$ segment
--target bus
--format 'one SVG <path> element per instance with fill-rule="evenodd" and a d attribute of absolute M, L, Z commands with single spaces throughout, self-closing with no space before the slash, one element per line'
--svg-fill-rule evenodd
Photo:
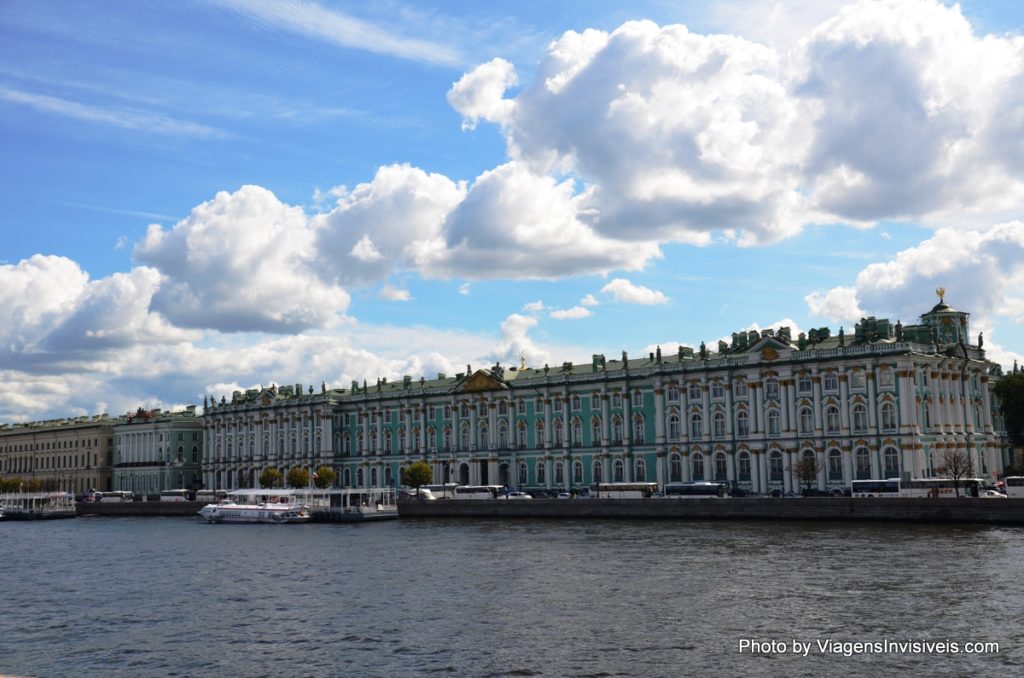
<path fill-rule="evenodd" d="M 948 478 L 926 478 L 924 479 L 912 479 L 901 484 L 900 497 L 956 497 L 957 493 L 953 480 Z M 985 479 L 975 478 L 960 478 L 959 483 L 959 497 L 979 497 L 986 484 Z"/>
<path fill-rule="evenodd" d="M 196 492 L 196 501 L 205 503 L 206 504 L 215 504 L 227 498 L 227 491 L 225 490 L 201 489 Z"/>
<path fill-rule="evenodd" d="M 101 493 L 96 493 L 96 501 L 111 503 L 126 502 L 130 502 L 134 501 L 134 493 L 130 491 L 106 491 Z"/>
<path fill-rule="evenodd" d="M 665 484 L 664 493 L 664 498 L 678 498 L 707 499 L 728 497 L 729 484 L 721 482 L 698 481 L 696 482 L 673 482 Z"/>
<path fill-rule="evenodd" d="M 504 487 L 500 485 L 485 485 L 481 486 L 463 485 L 454 487 L 454 494 L 452 498 L 461 500 L 470 499 L 494 499 L 498 497 L 499 493 L 503 493 Z"/>
<path fill-rule="evenodd" d="M 884 480 L 853 480 L 851 483 L 851 496 L 857 498 L 886 497 L 901 497 L 901 481 L 896 478 Z"/>
<path fill-rule="evenodd" d="M 657 495 L 658 491 L 657 483 L 651 482 L 615 482 L 611 483 L 595 483 L 590 486 L 590 496 L 594 498 L 609 499 L 625 499 L 648 498 Z"/>
<path fill-rule="evenodd" d="M 1003 478 L 1007 497 L 1012 498 L 1024 498 L 1024 477 L 1018 476 L 1012 476 Z"/>
<path fill-rule="evenodd" d="M 171 489 L 169 490 L 165 490 L 160 493 L 160 502 L 182 502 L 189 501 L 191 493 L 188 489 Z"/>
<path fill-rule="evenodd" d="M 435 499 L 440 498 L 454 498 L 455 490 L 459 485 L 456 483 L 446 483 L 444 484 L 429 484 L 421 486 L 421 490 L 429 490 Z"/>

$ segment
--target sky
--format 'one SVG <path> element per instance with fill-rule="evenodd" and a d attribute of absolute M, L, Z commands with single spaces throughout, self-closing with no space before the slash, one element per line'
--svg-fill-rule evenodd
<path fill-rule="evenodd" d="M 354 381 L 427 377 L 525 360 L 530 367 L 714 341 L 744 329 L 846 327 L 869 315 L 914 323 L 937 302 L 935 288 L 946 288 L 945 302 L 967 312 L 991 359 L 1009 368 L 1024 355 L 1024 5 L 1013 1 L 871 0 L 553 2 L 186 0 L 177 3 L 5 0 L 0 10 L 0 423 L 183 406 L 276 382 L 347 388 Z"/>

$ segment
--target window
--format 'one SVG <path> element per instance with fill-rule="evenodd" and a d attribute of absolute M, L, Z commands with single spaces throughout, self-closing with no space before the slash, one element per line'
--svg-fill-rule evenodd
<path fill-rule="evenodd" d="M 858 391 L 863 391 L 865 387 L 865 376 L 864 372 L 860 370 L 857 370 L 850 373 L 849 380 L 851 390 Z"/>
<path fill-rule="evenodd" d="M 593 476 L 594 482 L 604 482 L 603 469 L 602 461 L 595 461 L 593 465 Z"/>
<path fill-rule="evenodd" d="M 482 402 L 478 404 L 478 417 L 486 417 L 488 414 L 488 406 L 486 402 Z"/>
<path fill-rule="evenodd" d="M 499 416 L 507 416 L 508 412 L 508 402 L 504 399 L 499 401 L 498 406 L 498 412 Z"/>
<path fill-rule="evenodd" d="M 516 401 L 517 415 L 526 415 L 526 403 L 524 399 L 519 399 Z"/>
<path fill-rule="evenodd" d="M 746 411 L 740 411 L 737 415 L 736 423 L 737 425 L 737 436 L 745 438 L 749 436 L 749 416 Z"/>
<path fill-rule="evenodd" d="M 591 421 L 591 446 L 597 446 L 601 444 L 602 434 L 602 423 L 600 417 L 594 416 Z"/>
<path fill-rule="evenodd" d="M 622 443 L 623 437 L 623 432 L 622 421 L 619 416 L 614 416 L 612 420 L 612 443 L 617 445 Z"/>
<path fill-rule="evenodd" d="M 843 479 L 842 458 L 841 453 L 838 449 L 833 449 L 828 452 L 828 479 L 831 481 L 842 481 Z"/>
<path fill-rule="evenodd" d="M 891 368 L 885 367 L 879 370 L 878 375 L 878 382 L 881 387 L 893 387 L 893 372 Z"/>
<path fill-rule="evenodd" d="M 712 435 L 717 438 L 725 437 L 725 417 L 723 413 L 719 412 L 715 412 L 712 416 Z"/>
<path fill-rule="evenodd" d="M 673 384 L 667 388 L 667 392 L 668 402 L 675 403 L 679 402 L 680 394 L 678 386 Z"/>
<path fill-rule="evenodd" d="M 462 403 L 460 407 L 460 416 L 464 418 L 469 418 L 469 405 L 466 403 Z"/>
<path fill-rule="evenodd" d="M 773 408 L 768 410 L 767 415 L 767 426 L 769 435 L 778 435 L 780 432 L 780 419 L 779 410 Z"/>
<path fill-rule="evenodd" d="M 520 421 L 517 426 L 516 433 L 516 446 L 521 449 L 526 448 L 527 444 L 527 430 L 524 422 Z"/>
<path fill-rule="evenodd" d="M 633 425 L 633 444 L 645 444 L 645 429 L 644 420 L 641 415 L 638 414 L 634 416 Z"/>
<path fill-rule="evenodd" d="M 674 453 L 670 456 L 669 463 L 669 478 L 670 482 L 682 482 L 682 458 L 678 453 Z"/>
<path fill-rule="evenodd" d="M 562 446 L 563 442 L 563 435 L 562 424 L 561 419 L 555 419 L 553 425 L 553 446 Z"/>
<path fill-rule="evenodd" d="M 622 397 L 620 393 L 616 392 L 612 394 L 611 403 L 611 408 L 622 408 Z"/>
<path fill-rule="evenodd" d="M 725 454 L 721 452 L 717 452 L 714 456 L 715 474 L 715 481 L 723 481 L 727 480 L 727 462 Z"/>
<path fill-rule="evenodd" d="M 564 485 L 564 464 L 560 461 L 555 463 L 554 472 L 555 477 L 554 482 L 559 485 Z"/>
<path fill-rule="evenodd" d="M 861 433 L 867 431 L 867 408 L 862 404 L 858 403 L 853 406 L 852 410 L 853 428 L 854 432 Z"/>
<path fill-rule="evenodd" d="M 840 428 L 840 415 L 839 408 L 833 405 L 825 407 L 825 428 L 827 433 L 838 433 Z"/>
<path fill-rule="evenodd" d="M 468 425 L 466 425 L 461 428 L 460 435 L 460 450 L 469 450 L 470 446 L 470 430 Z"/>
<path fill-rule="evenodd" d="M 783 467 L 782 454 L 777 450 L 773 450 L 769 456 L 769 476 L 771 481 L 782 481 L 783 477 Z"/>
<path fill-rule="evenodd" d="M 779 399 L 779 383 L 777 379 L 773 378 L 769 378 L 765 383 L 765 388 L 766 398 L 771 399 Z"/>
<path fill-rule="evenodd" d="M 581 461 L 577 460 L 573 463 L 573 484 L 583 484 L 583 465 Z"/>
<path fill-rule="evenodd" d="M 883 458 L 885 470 L 885 478 L 890 478 L 899 477 L 900 473 L 899 457 L 896 449 L 889 447 L 883 451 Z"/>
<path fill-rule="evenodd" d="M 702 436 L 702 418 L 700 414 L 692 414 L 690 420 L 690 436 L 693 438 L 698 438 Z"/>
<path fill-rule="evenodd" d="M 751 460 L 749 452 L 744 451 L 739 453 L 738 458 L 738 480 L 743 481 L 747 481 L 751 480 Z"/>
<path fill-rule="evenodd" d="M 546 466 L 544 460 L 538 460 L 536 464 L 536 476 L 538 485 L 542 485 L 546 484 Z"/>
<path fill-rule="evenodd" d="M 799 393 L 807 394 L 812 392 L 812 381 L 810 375 L 803 374 L 798 377 L 797 382 L 797 388 Z"/>
<path fill-rule="evenodd" d="M 633 479 L 637 482 L 646 482 L 646 465 L 644 459 L 641 457 L 636 460 L 635 478 Z"/>
<path fill-rule="evenodd" d="M 508 429 L 506 424 L 503 421 L 499 427 L 499 438 L 498 445 L 500 449 L 507 449 L 509 440 L 508 433 Z"/>
<path fill-rule="evenodd" d="M 536 421 L 535 430 L 535 446 L 538 448 L 545 446 L 545 425 L 543 420 Z"/>
<path fill-rule="evenodd" d="M 871 479 L 871 474 L 870 459 L 868 450 L 862 447 L 855 450 L 855 471 L 856 479 Z"/>
<path fill-rule="evenodd" d="M 570 445 L 580 445 L 583 443 L 582 426 L 582 421 L 577 417 L 572 420 L 572 436 L 569 442 Z"/>
<path fill-rule="evenodd" d="M 528 483 L 528 468 L 526 462 L 521 462 L 519 465 L 519 486 L 526 486 Z"/>
<path fill-rule="evenodd" d="M 631 403 L 633 407 L 639 408 L 643 407 L 643 395 L 642 391 L 637 390 L 632 393 Z"/>
<path fill-rule="evenodd" d="M 670 440 L 678 440 L 681 435 L 680 421 L 678 415 L 673 413 L 668 416 L 667 420 L 668 436 Z"/>
<path fill-rule="evenodd" d="M 881 423 L 883 431 L 890 432 L 896 430 L 896 412 L 894 404 L 890 402 L 884 402 L 881 407 Z"/>
<path fill-rule="evenodd" d="M 582 400 L 580 396 L 576 394 L 574 394 L 571 399 L 571 406 L 572 410 L 577 411 L 582 410 Z"/>
<path fill-rule="evenodd" d="M 696 481 L 704 479 L 704 460 L 703 456 L 700 452 L 696 452 L 691 455 L 692 479 Z"/>
<path fill-rule="evenodd" d="M 735 393 L 735 397 L 740 399 L 744 399 L 748 397 L 748 385 L 745 379 L 740 379 L 736 382 L 734 391 Z"/>
<path fill-rule="evenodd" d="M 699 383 L 691 383 L 689 386 L 689 399 L 693 401 L 697 401 L 701 400 L 701 387 Z"/>
<path fill-rule="evenodd" d="M 712 399 L 719 400 L 724 399 L 724 387 L 721 381 L 717 381 L 712 382 L 711 389 L 711 395 Z"/>
<path fill-rule="evenodd" d="M 801 433 L 809 433 L 813 432 L 813 413 L 810 407 L 804 406 L 799 411 L 799 425 Z"/>
<path fill-rule="evenodd" d="M 614 463 L 614 469 L 613 482 L 623 482 L 624 478 L 624 467 L 623 463 L 621 459 L 616 459 Z"/>

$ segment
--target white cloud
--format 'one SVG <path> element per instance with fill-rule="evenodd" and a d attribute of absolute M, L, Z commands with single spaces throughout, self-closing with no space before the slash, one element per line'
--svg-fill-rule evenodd
<path fill-rule="evenodd" d="M 539 312 L 544 310 L 545 306 L 542 300 L 531 302 L 525 304 L 522 310 L 526 312 Z"/>
<path fill-rule="evenodd" d="M 412 297 L 410 291 L 405 289 L 399 289 L 389 284 L 383 286 L 379 292 L 379 296 L 384 299 L 391 301 L 411 301 Z"/>
<path fill-rule="evenodd" d="M 518 79 L 514 66 L 504 59 L 496 58 L 463 75 L 461 79 L 452 86 L 447 95 L 448 103 L 463 116 L 462 129 L 467 130 L 475 129 L 477 122 L 481 119 L 500 123 L 507 119 L 515 105 L 513 101 L 502 98 L 505 90 L 517 84 Z"/>
<path fill-rule="evenodd" d="M 930 238 L 915 246 L 902 251 L 889 261 L 870 264 L 859 273 L 853 287 L 837 287 L 825 292 L 815 292 L 805 297 L 812 312 L 832 319 L 853 322 L 866 313 L 912 324 L 937 301 L 934 291 L 943 286 L 947 303 L 972 313 L 972 324 L 987 328 L 997 317 L 1019 323 L 1024 315 L 1024 222 L 1019 221 L 1002 224 L 985 230 L 967 231 L 950 228 L 940 229 Z"/>
<path fill-rule="evenodd" d="M 180 327 L 209 328 L 225 331 L 254 331 L 291 332 L 328 325 L 349 303 L 349 294 L 335 284 L 323 280 L 313 269 L 314 233 L 301 209 L 283 204 L 269 191 L 256 186 L 245 186 L 234 193 L 220 192 L 215 198 L 194 208 L 189 217 L 167 230 L 151 224 L 145 238 L 134 247 L 135 259 L 159 270 L 166 278 L 153 298 L 152 308 Z"/>
<path fill-rule="evenodd" d="M 571 309 L 557 310 L 550 312 L 550 317 L 557 320 L 576 320 L 592 316 L 593 314 L 590 310 L 582 306 L 576 306 Z"/>
<path fill-rule="evenodd" d="M 595 298 L 593 294 L 588 293 L 580 302 L 581 305 L 590 307 L 599 305 L 599 301 Z"/>
<path fill-rule="evenodd" d="M 602 287 L 601 292 L 611 296 L 613 301 L 618 302 L 646 305 L 655 305 L 668 303 L 669 298 L 659 291 L 634 284 L 627 279 L 617 278 Z"/>
<path fill-rule="evenodd" d="M 336 44 L 340 46 L 430 63 L 450 65 L 458 62 L 459 54 L 449 46 L 398 34 L 384 27 L 357 18 L 338 10 L 327 8 L 315 2 L 304 0 L 216 0 L 220 4 L 265 23 L 268 27 L 284 29 Z"/>
<path fill-rule="evenodd" d="M 467 296 L 470 294 L 471 285 L 467 281 L 459 285 L 458 292 L 460 295 Z"/>

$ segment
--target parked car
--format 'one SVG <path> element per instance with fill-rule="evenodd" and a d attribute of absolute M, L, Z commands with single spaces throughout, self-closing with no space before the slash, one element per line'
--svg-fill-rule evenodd
<path fill-rule="evenodd" d="M 1006 495 L 996 490 L 988 489 L 980 492 L 979 495 L 980 498 L 997 498 L 1004 499 L 1008 497 Z"/>
<path fill-rule="evenodd" d="M 528 500 L 534 498 L 525 492 L 519 491 L 511 491 L 505 494 L 497 496 L 498 499 L 521 500 Z"/>

